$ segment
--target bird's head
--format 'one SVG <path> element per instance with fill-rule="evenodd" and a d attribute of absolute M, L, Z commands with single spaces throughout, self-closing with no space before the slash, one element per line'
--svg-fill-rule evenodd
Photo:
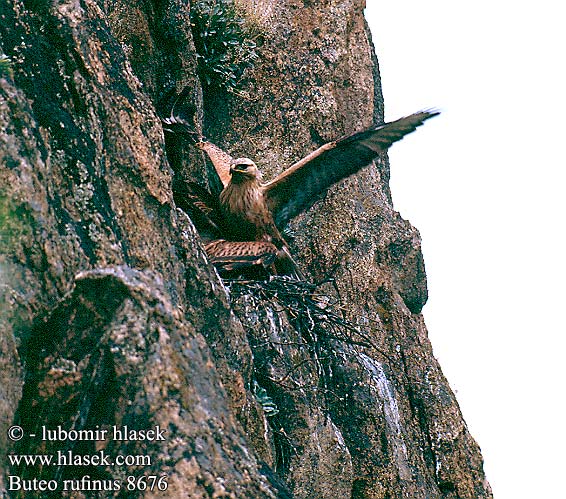
<path fill-rule="evenodd" d="M 232 182 L 242 182 L 242 181 L 255 179 L 256 180 L 261 180 L 261 175 L 256 165 L 251 159 L 247 158 L 237 158 L 230 166 L 230 173 L 232 177 Z"/>

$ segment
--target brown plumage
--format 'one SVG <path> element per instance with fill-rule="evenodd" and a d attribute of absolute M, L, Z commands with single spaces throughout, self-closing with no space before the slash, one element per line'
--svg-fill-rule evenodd
<path fill-rule="evenodd" d="M 281 274 L 291 275 L 298 279 L 304 279 L 304 276 L 291 256 L 285 240 L 275 224 L 272 214 L 267 205 L 263 190 L 260 173 L 253 161 L 247 158 L 240 158 L 233 161 L 229 169 L 231 177 L 230 181 L 226 184 L 219 197 L 221 210 L 225 224 L 225 232 L 232 241 L 253 241 L 270 243 L 277 248 L 277 257 L 274 264 L 277 272 Z"/>
<path fill-rule="evenodd" d="M 175 115 L 173 110 L 170 117 L 163 120 L 167 130 L 184 134 L 194 140 L 197 147 L 206 152 L 213 164 L 224 187 L 218 198 L 217 215 L 218 236 L 231 241 L 248 242 L 264 242 L 273 245 L 277 250 L 275 265 L 278 272 L 302 278 L 302 274 L 290 254 L 286 243 L 280 231 L 290 219 L 307 209 L 333 184 L 365 167 L 392 144 L 413 131 L 428 119 L 440 113 L 433 110 L 425 110 L 389 123 L 378 125 L 325 144 L 285 170 L 272 181 L 263 184 L 260 172 L 254 162 L 247 158 L 234 159 L 200 135 L 195 140 L 195 132 L 186 121 Z M 203 209 L 193 204 L 193 208 L 202 213 Z M 242 247 L 232 247 L 234 251 L 242 251 Z M 203 197 L 196 195 L 201 203 Z"/>
<path fill-rule="evenodd" d="M 211 262 L 221 271 L 232 271 L 237 270 L 251 266 L 260 266 L 265 269 L 272 269 L 275 260 L 278 252 L 277 248 L 271 243 L 262 241 L 252 242 L 248 241 L 244 242 L 229 241 L 222 239 L 217 239 L 205 245 L 205 250 Z"/>

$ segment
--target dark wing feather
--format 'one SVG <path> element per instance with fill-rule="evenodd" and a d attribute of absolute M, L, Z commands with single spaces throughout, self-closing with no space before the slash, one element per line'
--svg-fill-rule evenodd
<path fill-rule="evenodd" d="M 230 165 L 234 162 L 233 158 L 219 147 L 205 139 L 187 120 L 179 116 L 172 115 L 165 118 L 161 118 L 164 130 L 187 138 L 191 144 L 205 152 L 211 161 L 224 187 L 230 182 Z"/>
<path fill-rule="evenodd" d="M 191 88 L 186 86 L 181 93 L 177 95 L 173 89 L 167 94 L 158 107 L 167 109 L 166 116 L 161 116 L 161 120 L 165 131 L 184 136 L 193 144 L 202 140 L 202 134 L 198 125 L 198 113 L 196 107 L 193 105 L 191 100 L 186 100 L 187 95 L 191 93 Z"/>
<path fill-rule="evenodd" d="M 218 200 L 205 189 L 196 183 L 179 181 L 174 183 L 173 188 L 174 199 L 177 206 L 187 213 L 190 217 L 202 238 L 205 240 L 215 239 L 221 236 L 225 229 L 224 222 Z"/>
<path fill-rule="evenodd" d="M 163 130 L 174 134 L 182 136 L 188 139 L 189 143 L 194 144 L 198 143 L 203 140 L 202 135 L 184 118 L 177 116 L 171 116 L 169 117 L 161 118 Z"/>
<path fill-rule="evenodd" d="M 380 153 L 385 151 L 394 143 L 413 131 L 428 119 L 439 114 L 438 110 L 425 110 L 386 124 L 379 125 L 324 145 L 289 168 L 272 181 L 264 186 L 264 194 L 277 226 L 282 227 L 292 218 L 311 206 L 330 186 L 342 179 L 351 175 L 370 163 Z"/>

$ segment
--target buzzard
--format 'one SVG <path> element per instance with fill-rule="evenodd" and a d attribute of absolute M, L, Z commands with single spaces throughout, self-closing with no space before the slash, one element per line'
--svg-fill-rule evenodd
<path fill-rule="evenodd" d="M 221 272 L 237 271 L 242 268 L 259 265 L 269 271 L 302 279 L 303 275 L 291 255 L 281 231 L 288 221 L 314 204 L 328 188 L 340 180 L 353 174 L 371 162 L 394 143 L 413 131 L 428 119 L 439 114 L 437 110 L 424 110 L 388 123 L 377 125 L 324 144 L 285 170 L 271 181 L 264 183 L 260 171 L 250 158 L 234 158 L 195 131 L 190 122 L 175 112 L 175 104 L 170 115 L 162 120 L 166 131 L 184 135 L 198 148 L 207 154 L 214 166 L 223 187 L 219 195 L 214 195 L 196 183 L 186 183 L 176 193 L 176 199 L 180 207 L 188 211 L 207 243 L 205 249 L 211 260 Z"/>

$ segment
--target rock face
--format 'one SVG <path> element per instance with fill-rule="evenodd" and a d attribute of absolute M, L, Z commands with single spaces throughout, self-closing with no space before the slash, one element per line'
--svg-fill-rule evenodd
<path fill-rule="evenodd" d="M 0 49 L 11 58 L 11 69 L 0 72 L 0 468 L 1 497 L 125 497 L 374 499 L 381 498 L 490 498 L 479 449 L 467 430 L 456 401 L 432 353 L 421 311 L 428 295 L 418 232 L 391 207 L 387 157 L 331 189 L 325 198 L 292 223 L 294 253 L 317 287 L 294 287 L 283 282 L 224 285 L 206 259 L 192 221 L 175 206 L 172 184 L 189 178 L 211 186 L 215 181 L 201 155 L 172 138 L 165 144 L 158 115 L 159 103 L 168 90 L 185 88 L 208 137 L 233 154 L 253 157 L 268 178 L 324 141 L 382 120 L 383 110 L 377 65 L 360 1 L 239 0 L 235 15 L 243 17 L 257 46 L 254 62 L 232 91 L 200 83 L 187 1 L 173 0 L 136 2 L 95 0 L 6 0 L 0 4 Z M 162 429 L 165 439 L 40 439 L 42 427 L 75 432 L 126 427 L 137 430 Z M 54 455 L 80 455 L 74 466 L 13 463 L 8 455 Z M 84 456 L 143 456 L 141 460 L 86 463 Z M 25 436 L 17 442 L 6 437 L 8 427 L 21 425 Z M 165 490 L 145 485 L 149 476 L 164 477 Z M 39 480 L 52 480 L 56 491 L 40 491 Z"/>

